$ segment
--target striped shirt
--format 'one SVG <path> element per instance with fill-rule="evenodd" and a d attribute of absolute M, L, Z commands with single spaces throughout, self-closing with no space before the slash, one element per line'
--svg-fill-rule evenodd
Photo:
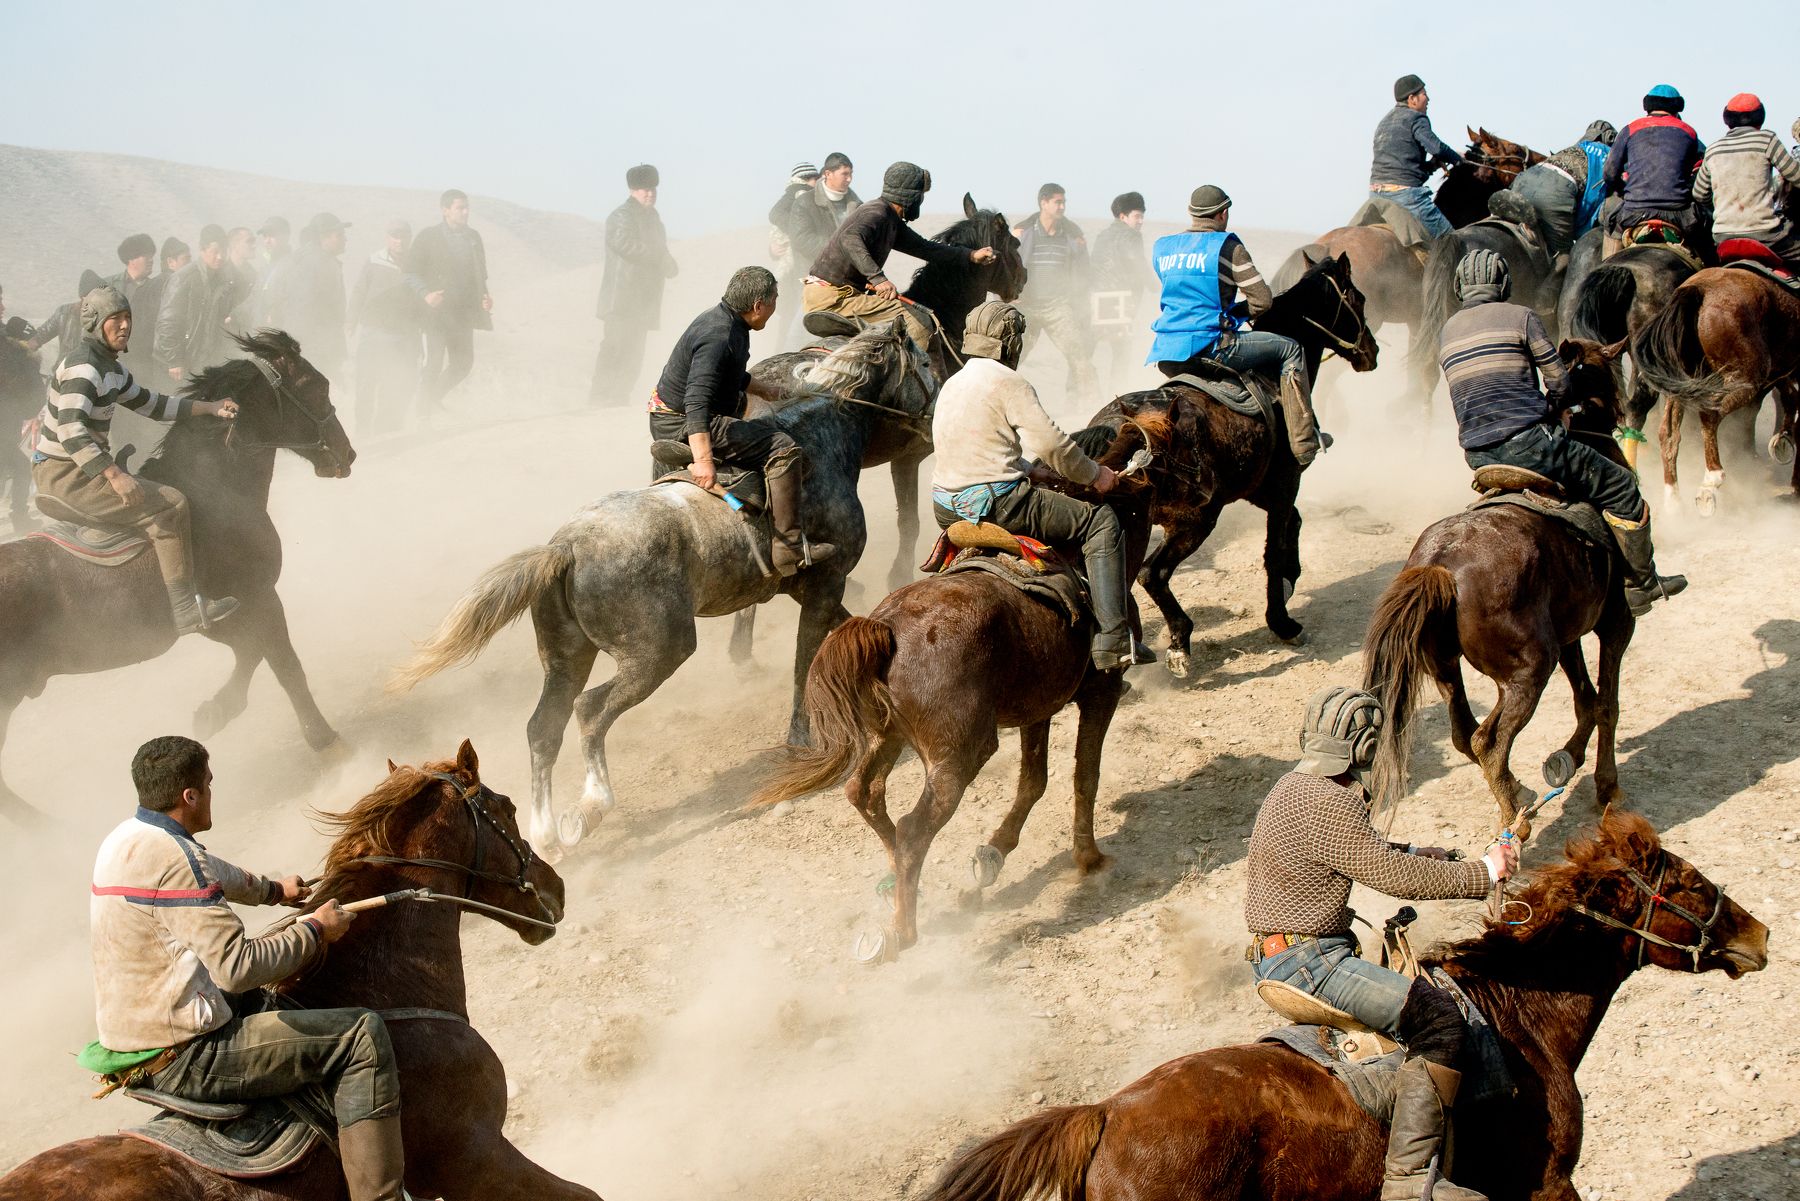
<path fill-rule="evenodd" d="M 58 363 L 52 377 L 45 406 L 41 412 L 36 453 L 46 458 L 73 461 L 89 476 L 99 476 L 113 465 L 108 435 L 115 407 L 121 405 L 156 421 L 171 422 L 187 416 L 192 410 L 193 400 L 160 394 L 138 384 L 109 348 L 91 336 L 82 338 Z"/>
<path fill-rule="evenodd" d="M 1505 440 L 1531 426 L 1550 420 L 1552 401 L 1567 395 L 1568 379 L 1556 350 L 1536 312 L 1522 306 L 1503 302 L 1487 302 L 1463 308 L 1446 321 L 1441 334 L 1441 363 L 1459 428 L 1459 443 L 1464 450 L 1485 448 Z"/>
<path fill-rule="evenodd" d="M 1729 131 L 1706 150 L 1692 187 L 1695 202 L 1711 201 L 1714 209 L 1713 228 L 1716 236 L 1745 236 L 1765 239 L 1781 234 L 1785 224 L 1777 208 L 1779 196 L 1776 174 L 1790 186 L 1800 188 L 1800 166 L 1771 131 L 1740 126 Z"/>
<path fill-rule="evenodd" d="M 1273 292 L 1255 264 L 1240 238 L 1233 236 L 1225 244 L 1218 266 L 1221 308 L 1228 311 L 1235 302 L 1239 290 L 1243 293 L 1247 316 L 1253 319 L 1265 313 L 1273 303 Z M 1222 227 L 1219 215 L 1191 219 L 1190 229 L 1197 232 L 1219 232 Z"/>

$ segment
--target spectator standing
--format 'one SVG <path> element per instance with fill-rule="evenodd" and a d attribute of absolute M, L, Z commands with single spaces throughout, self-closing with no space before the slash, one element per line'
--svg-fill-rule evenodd
<path fill-rule="evenodd" d="M 269 322 L 293 334 L 307 359 L 328 379 L 341 382 L 347 355 L 345 335 L 345 292 L 341 256 L 346 246 L 348 225 L 329 212 L 316 214 L 302 231 L 297 249 L 267 295 Z"/>
<path fill-rule="evenodd" d="M 803 259 L 795 247 L 793 237 L 795 204 L 816 191 L 820 175 L 819 169 L 811 163 L 803 162 L 792 167 L 787 185 L 768 213 L 770 225 L 769 244 L 771 261 L 781 289 L 788 295 L 798 295 L 799 282 L 810 259 Z M 798 305 L 779 307 L 776 322 L 776 344 L 785 348 Z"/>
<path fill-rule="evenodd" d="M 1080 228 L 1066 218 L 1066 193 L 1061 184 L 1046 183 L 1038 191 L 1039 216 L 1014 230 L 1021 240 L 1020 252 L 1027 269 L 1026 283 L 1017 305 L 1026 318 L 1021 359 L 1028 357 L 1039 336 L 1047 334 L 1066 360 L 1065 399 L 1092 400 L 1098 398 L 1098 383 L 1092 360 L 1092 336 L 1088 320 L 1089 296 L 1088 246 Z"/>
<path fill-rule="evenodd" d="M 424 306 L 424 363 L 418 393 L 422 419 L 428 424 L 441 408 L 445 396 L 466 378 L 473 366 L 474 330 L 492 330 L 491 310 L 494 303 L 488 289 L 488 271 L 483 240 L 469 225 L 470 207 L 467 194 L 452 188 L 440 196 L 441 222 L 420 232 L 406 257 L 406 282 Z"/>
<path fill-rule="evenodd" d="M 421 300 L 406 283 L 405 265 L 412 241 L 410 227 L 404 220 L 394 219 L 386 226 L 384 246 L 363 263 L 350 296 L 348 315 L 349 325 L 356 334 L 355 391 L 356 432 L 359 437 L 397 429 L 418 377 L 421 354 Z"/>
<path fill-rule="evenodd" d="M 202 370 L 229 358 L 226 322 L 231 303 L 233 278 L 225 264 L 225 230 L 211 223 L 199 233 L 199 256 L 176 272 L 164 289 L 153 348 L 158 378 L 173 390 Z"/>
<path fill-rule="evenodd" d="M 254 303 L 257 295 L 259 279 L 256 234 L 247 227 L 239 226 L 228 230 L 226 261 L 232 277 L 232 296 L 227 322 L 229 332 L 242 335 L 252 332 L 255 327 Z"/>
<path fill-rule="evenodd" d="M 606 257 L 597 313 L 605 325 L 590 389 L 590 400 L 595 403 L 625 403 L 634 392 L 642 372 L 645 343 L 650 332 L 659 329 L 665 281 L 677 275 L 678 267 L 668 249 L 666 232 L 656 208 L 661 176 L 652 164 L 640 164 L 627 171 L 628 198 L 608 216 L 605 228 Z"/>
<path fill-rule="evenodd" d="M 156 244 L 148 234 L 138 233 L 124 239 L 118 247 L 118 256 L 125 269 L 105 281 L 123 296 L 135 312 L 140 311 L 140 295 L 151 283 L 156 261 Z M 121 363 L 134 374 L 150 378 L 151 357 L 147 345 L 141 349 L 127 352 L 120 356 Z M 153 317 L 148 328 L 154 329 Z"/>
<path fill-rule="evenodd" d="M 191 250 L 185 242 L 171 236 L 164 240 L 158 252 L 159 272 L 144 283 L 131 301 L 135 328 L 140 329 L 140 358 L 148 356 L 153 368 L 142 373 L 142 378 L 152 380 L 157 378 L 154 369 L 154 342 L 162 305 L 170 279 L 191 261 Z"/>
<path fill-rule="evenodd" d="M 1121 392 L 1132 368 L 1139 362 L 1133 344 L 1139 325 L 1137 316 L 1143 307 L 1143 297 L 1157 282 L 1149 263 L 1141 232 L 1146 210 L 1143 194 L 1133 191 L 1116 196 L 1110 205 L 1114 221 L 1096 237 L 1090 258 L 1095 310 L 1093 326 L 1096 344 L 1108 347 L 1110 391 Z"/>

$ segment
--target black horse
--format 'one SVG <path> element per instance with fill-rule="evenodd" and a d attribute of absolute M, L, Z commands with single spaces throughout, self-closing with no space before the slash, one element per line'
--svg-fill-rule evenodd
<path fill-rule="evenodd" d="M 1117 428 L 1143 411 L 1163 413 L 1177 426 L 1179 445 L 1196 445 L 1194 461 L 1168 465 L 1176 482 L 1158 491 L 1151 519 L 1165 530 L 1165 539 L 1147 559 L 1138 578 L 1163 615 L 1169 634 L 1168 666 L 1178 677 L 1187 675 L 1192 622 L 1175 597 L 1169 583 L 1174 571 L 1210 536 L 1226 504 L 1246 499 L 1269 514 L 1264 560 L 1267 579 L 1266 623 L 1277 636 L 1288 642 L 1302 641 L 1302 627 L 1287 614 L 1287 601 L 1300 574 L 1297 494 L 1302 473 L 1280 424 L 1235 412 L 1186 384 L 1168 383 L 1158 390 L 1124 394 L 1097 414 L 1091 424 Z M 1315 378 L 1326 350 L 1341 354 L 1358 373 L 1375 369 L 1378 349 L 1364 313 L 1364 298 L 1354 285 L 1347 254 L 1317 262 L 1257 320 L 1256 329 L 1288 336 L 1301 345 L 1309 374 Z"/>
<path fill-rule="evenodd" d="M 240 412 L 235 421 L 200 416 L 175 423 L 141 471 L 143 478 L 181 490 L 190 503 L 197 586 L 205 596 L 236 596 L 242 607 L 207 636 L 233 650 L 236 664 L 228 681 L 195 714 L 196 731 L 203 739 L 218 731 L 245 709 L 249 680 L 260 663 L 267 661 L 294 707 L 308 745 L 320 750 L 338 739 L 310 692 L 276 589 L 282 562 L 281 540 L 266 507 L 277 450 L 294 450 L 325 478 L 348 477 L 356 455 L 329 399 L 329 382 L 302 356 L 298 342 L 283 332 L 265 330 L 235 340 L 247 356 L 198 373 L 184 391 L 198 400 L 236 399 Z M 156 558 L 147 551 L 123 566 L 101 566 L 84 561 L 43 539 L 29 537 L 0 544 L 0 679 L 0 737 L 20 700 L 38 695 L 52 676 L 103 671 L 158 657 L 177 640 Z M 29 817 L 20 799 L 0 781 L 0 812 Z"/>

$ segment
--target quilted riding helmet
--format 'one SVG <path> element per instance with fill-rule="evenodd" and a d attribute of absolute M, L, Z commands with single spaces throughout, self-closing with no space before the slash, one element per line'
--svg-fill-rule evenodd
<path fill-rule="evenodd" d="M 1589 124 L 1584 132 L 1581 140 L 1597 142 L 1610 147 L 1616 142 L 1617 130 L 1610 122 L 1603 119 L 1597 119 Z"/>
<path fill-rule="evenodd" d="M 81 300 L 80 313 L 82 327 L 86 334 L 98 339 L 102 324 L 110 317 L 121 312 L 130 313 L 131 307 L 126 298 L 114 288 L 108 285 L 102 285 L 86 292 Z"/>
<path fill-rule="evenodd" d="M 1331 686 L 1315 694 L 1308 702 L 1300 736 L 1302 755 L 1294 770 L 1301 773 L 1329 777 L 1349 773 L 1362 783 L 1373 764 L 1384 714 L 1380 702 L 1369 692 L 1342 686 Z"/>
<path fill-rule="evenodd" d="M 1018 308 L 1004 302 L 987 301 L 972 310 L 966 318 L 962 350 L 965 355 L 994 359 L 1010 367 L 1017 367 L 1027 320 Z"/>
<path fill-rule="evenodd" d="M 1455 268 L 1455 284 L 1458 295 L 1465 305 L 1505 300 L 1510 293 L 1510 273 L 1504 258 L 1494 251 L 1477 248 L 1464 255 Z"/>
<path fill-rule="evenodd" d="M 906 161 L 898 161 L 888 167 L 883 178 L 882 200 L 902 207 L 905 220 L 912 221 L 920 215 L 923 197 L 931 189 L 931 178 L 928 170 Z"/>

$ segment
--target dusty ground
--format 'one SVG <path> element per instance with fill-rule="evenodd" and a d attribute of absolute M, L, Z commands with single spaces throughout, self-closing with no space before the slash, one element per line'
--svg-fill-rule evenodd
<path fill-rule="evenodd" d="M 922 904 L 922 942 L 897 965 L 868 970 L 849 961 L 853 933 L 879 913 L 873 887 L 886 870 L 875 840 L 836 792 L 750 815 L 741 808 L 785 727 L 793 608 L 782 600 L 763 611 L 755 672 L 743 678 L 725 660 L 725 622 L 705 622 L 699 654 L 611 740 L 621 807 L 585 848 L 564 863 L 571 917 L 557 939 L 535 950 L 478 918 L 465 924 L 474 1024 L 499 1048 L 517 1092 L 509 1129 L 530 1155 L 618 1201 L 728 1196 L 765 1200 L 915 1197 L 958 1146 L 1044 1104 L 1096 1099 L 1177 1054 L 1254 1037 L 1271 1025 L 1241 963 L 1243 850 L 1260 797 L 1294 757 L 1294 717 L 1314 688 L 1359 676 L 1359 641 L 1371 605 L 1424 525 L 1464 503 L 1467 487 L 1442 418 L 1426 439 L 1383 420 L 1392 371 L 1338 390 L 1326 423 L 1342 440 L 1305 481 L 1304 577 L 1294 607 L 1312 639 L 1303 650 L 1276 644 L 1261 626 L 1260 515 L 1239 508 L 1176 583 L 1200 627 L 1191 681 L 1144 668 L 1108 739 L 1097 828 L 1114 870 L 1080 882 L 1067 854 L 1072 723 L 1057 726 L 1051 788 L 983 910 L 959 904 L 969 853 L 1001 817 L 1017 758 L 1008 740 L 937 843 Z M 1624 787 L 1669 840 L 1773 928 L 1770 969 L 1738 982 L 1649 971 L 1626 985 L 1582 1069 L 1590 1129 L 1578 1181 L 1587 1199 L 1800 1197 L 1800 1128 L 1786 1031 L 1800 1011 L 1789 941 L 1800 919 L 1794 724 L 1800 713 L 1800 572 L 1784 554 L 1800 523 L 1757 465 L 1736 462 L 1715 520 L 1658 518 L 1667 562 L 1696 583 L 1641 624 L 1624 671 Z M 306 809 L 345 807 L 381 777 L 384 757 L 418 763 L 473 737 L 488 781 L 522 799 L 529 792 L 523 726 L 539 684 L 528 628 L 507 631 L 476 664 L 395 699 L 380 691 L 384 674 L 489 562 L 546 536 L 582 501 L 636 476 L 641 420 L 635 409 L 580 409 L 590 343 L 586 325 L 556 341 L 496 335 L 451 431 L 367 445 L 350 481 L 319 481 L 293 464 L 279 476 L 273 505 L 289 542 L 283 591 L 316 692 L 347 746 L 323 757 L 306 751 L 273 681 L 259 676 L 247 715 L 214 741 L 220 853 L 262 870 L 306 870 L 323 851 Z M 14 719 L 4 761 L 10 782 L 59 821 L 52 837 L 6 836 L 0 851 L 0 946 L 11 1065 L 0 1091 L 0 1166 L 62 1140 L 139 1120 L 128 1101 L 94 1102 L 70 1055 L 93 1035 L 84 887 L 97 839 L 131 807 L 125 764 L 144 737 L 179 730 L 228 669 L 224 651 L 193 639 L 159 662 L 97 677 L 58 680 Z M 1400 813 L 1397 836 L 1477 848 L 1493 814 L 1477 771 L 1450 753 L 1441 706 L 1425 712 L 1415 770 L 1420 794 Z M 1571 722 L 1566 686 L 1554 681 L 1517 754 L 1527 780 Z M 1587 775 L 1527 852 L 1542 860 L 1592 814 Z M 1426 905 L 1426 940 L 1472 929 L 1476 905 Z M 547 445 L 506 421 L 520 412 L 560 412 L 561 435 Z M 891 542 L 865 557 L 858 612 L 878 600 Z M 1056 402 L 1063 367 L 1047 345 L 1028 368 Z M 545 289 L 544 311 L 591 288 L 592 273 Z M 917 763 L 898 768 L 891 797 L 903 808 L 918 794 Z M 891 511 L 884 478 L 870 476 L 864 491 L 874 514 Z M 579 767 L 567 752 L 557 781 L 565 799 L 579 791 Z M 1385 916 L 1386 902 L 1359 896 L 1364 914 Z"/>

